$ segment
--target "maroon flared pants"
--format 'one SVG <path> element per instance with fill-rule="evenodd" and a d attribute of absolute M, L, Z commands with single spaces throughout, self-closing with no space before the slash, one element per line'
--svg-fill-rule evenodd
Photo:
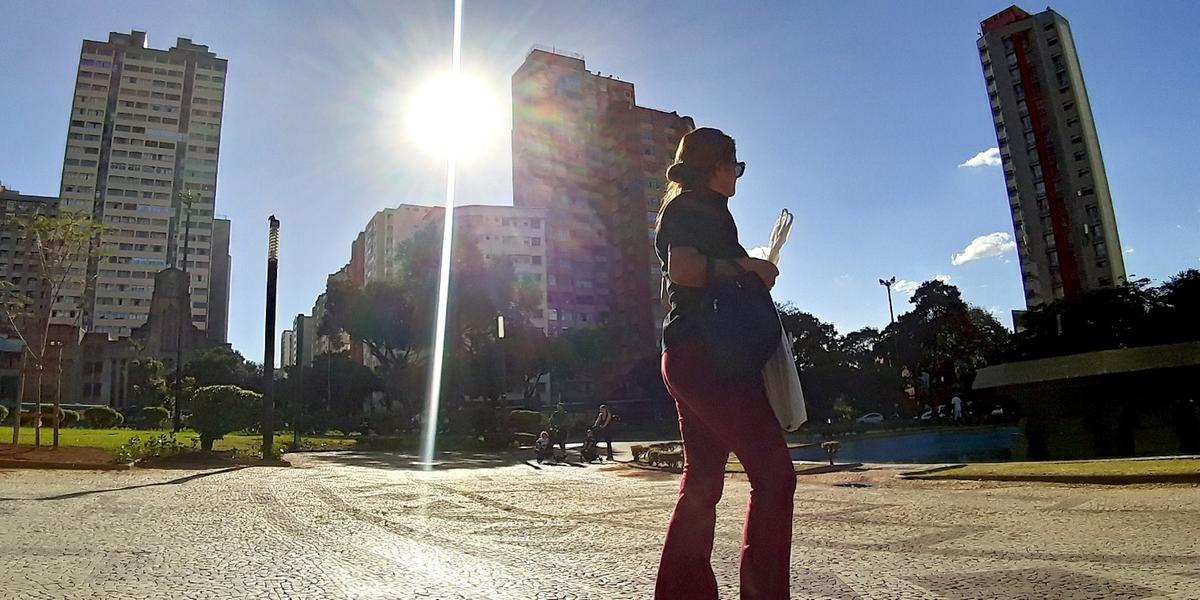
<path fill-rule="evenodd" d="M 701 340 L 691 339 L 672 346 L 662 355 L 662 372 L 667 388 L 676 402 L 684 448 L 684 470 L 677 503 L 669 523 L 657 578 L 655 598 L 659 600 L 715 600 L 718 596 L 716 579 L 711 566 L 717 505 L 722 493 L 726 462 L 731 451 L 740 459 L 752 486 L 740 553 L 740 586 L 742 599 L 785 599 L 789 597 L 789 571 L 795 474 L 780 426 L 768 402 L 761 378 L 724 379 L 716 374 Z"/>

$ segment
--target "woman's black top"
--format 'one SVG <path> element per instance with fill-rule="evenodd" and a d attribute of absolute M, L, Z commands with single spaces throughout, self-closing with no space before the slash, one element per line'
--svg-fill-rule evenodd
<path fill-rule="evenodd" d="M 737 230 L 732 214 L 728 211 L 728 198 L 714 191 L 706 189 L 685 191 L 669 202 L 662 214 L 656 231 L 655 246 L 664 278 L 667 272 L 669 253 L 672 247 L 695 247 L 702 256 L 714 259 L 733 259 L 749 256 L 739 242 Z M 664 349 L 683 340 L 699 335 L 699 315 L 705 289 L 678 285 L 667 279 L 667 290 L 670 309 L 664 323 L 663 342 Z"/>

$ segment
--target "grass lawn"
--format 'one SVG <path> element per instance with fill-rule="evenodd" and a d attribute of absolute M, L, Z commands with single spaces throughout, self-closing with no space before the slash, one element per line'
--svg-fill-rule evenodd
<path fill-rule="evenodd" d="M 97 447 L 115 453 L 118 447 L 126 443 L 133 437 L 139 437 L 142 441 L 169 432 L 169 430 L 103 429 L 65 428 L 60 431 L 60 444 L 64 446 L 79 447 Z M 249 450 L 258 448 L 261 443 L 261 435 L 232 434 L 214 443 L 214 450 Z M 321 448 L 354 447 L 357 438 L 334 436 L 305 436 L 304 440 L 307 446 Z M 22 426 L 20 443 L 25 444 L 34 444 L 34 428 Z M 186 445 L 190 445 L 193 439 L 198 440 L 198 434 L 190 430 L 183 430 L 176 437 Z M 0 431 L 0 444 L 10 444 L 12 439 L 12 426 L 1 426 Z M 291 432 L 277 432 L 275 438 L 277 447 L 292 441 Z M 42 428 L 42 444 L 47 447 L 53 440 L 53 431 L 49 428 Z"/>
<path fill-rule="evenodd" d="M 1019 476 L 1046 477 L 1064 476 L 1069 477 L 1108 477 L 1170 475 L 1200 475 L 1200 459 L 1163 459 L 1159 460 L 1109 460 L 1087 461 L 990 463 L 967 465 L 937 472 L 932 475 L 958 478 Z"/>

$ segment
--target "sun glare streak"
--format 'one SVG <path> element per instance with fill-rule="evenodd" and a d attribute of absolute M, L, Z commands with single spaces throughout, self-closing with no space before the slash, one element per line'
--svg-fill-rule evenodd
<path fill-rule="evenodd" d="M 439 280 L 438 305 L 435 327 L 434 350 L 429 392 L 427 396 L 421 454 L 421 462 L 426 470 L 432 467 L 435 449 L 437 427 L 439 418 L 440 395 L 445 351 L 445 345 L 453 224 L 456 169 L 458 157 L 453 145 L 447 155 L 447 172 L 446 199 Z M 461 20 L 463 0 L 455 0 L 454 9 L 453 46 L 451 80 L 457 82 L 461 75 Z"/>

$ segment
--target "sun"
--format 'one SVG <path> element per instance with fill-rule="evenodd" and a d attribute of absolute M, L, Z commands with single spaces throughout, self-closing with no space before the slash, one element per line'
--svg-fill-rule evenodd
<path fill-rule="evenodd" d="M 501 117 L 495 95 L 480 80 L 464 75 L 445 75 L 433 79 L 418 88 L 408 101 L 405 116 L 405 126 L 410 140 L 423 150 L 439 157 L 461 160 L 476 156 L 498 135 L 501 125 Z"/>

